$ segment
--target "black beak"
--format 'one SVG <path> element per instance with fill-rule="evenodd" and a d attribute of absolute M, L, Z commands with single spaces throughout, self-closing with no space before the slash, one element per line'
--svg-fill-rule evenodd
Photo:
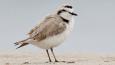
<path fill-rule="evenodd" d="M 69 14 L 71 14 L 72 15 L 77 16 L 79 15 L 73 12 Z"/>

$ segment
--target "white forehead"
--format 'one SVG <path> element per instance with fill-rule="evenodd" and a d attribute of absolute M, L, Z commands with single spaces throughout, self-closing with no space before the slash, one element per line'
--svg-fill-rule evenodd
<path fill-rule="evenodd" d="M 62 9 L 67 10 L 65 11 L 73 12 L 73 7 L 72 9 L 63 7 Z"/>

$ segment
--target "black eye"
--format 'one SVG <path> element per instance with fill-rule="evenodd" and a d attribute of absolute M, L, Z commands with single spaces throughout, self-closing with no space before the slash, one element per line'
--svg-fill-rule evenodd
<path fill-rule="evenodd" d="M 57 12 L 58 15 L 63 12 L 65 12 L 67 11 L 63 9 Z"/>
<path fill-rule="evenodd" d="M 68 8 L 72 9 L 74 7 L 67 5 L 63 7 Z"/>
<path fill-rule="evenodd" d="M 63 10 L 59 10 L 65 12 L 67 11 L 63 9 L 62 9 Z"/>

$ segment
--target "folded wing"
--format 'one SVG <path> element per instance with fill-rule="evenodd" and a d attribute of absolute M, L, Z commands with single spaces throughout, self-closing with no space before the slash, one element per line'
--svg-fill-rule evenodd
<path fill-rule="evenodd" d="M 28 33 L 30 37 L 31 38 L 35 40 L 40 41 L 47 38 L 51 36 L 57 35 L 63 32 L 66 28 L 66 24 L 64 22 L 63 23 L 61 18 L 53 17 L 46 17 L 46 19 L 39 25 L 35 27 Z"/>

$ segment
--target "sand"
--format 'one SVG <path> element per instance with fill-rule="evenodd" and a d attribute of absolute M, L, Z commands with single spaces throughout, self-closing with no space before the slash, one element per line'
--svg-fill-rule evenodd
<path fill-rule="evenodd" d="M 64 60 L 68 62 L 63 63 L 65 62 L 60 62 L 56 63 L 52 62 L 53 63 L 47 63 L 48 59 L 46 54 L 40 53 L 35 53 L 37 54 L 31 53 L 0 53 L 0 65 L 115 65 L 115 55 L 113 54 L 114 55 L 100 54 L 89 54 L 91 53 L 87 54 L 74 53 L 70 54 L 71 53 L 67 54 L 69 53 L 63 54 L 56 54 L 56 55 L 58 59 L 59 60 L 63 61 Z"/>

